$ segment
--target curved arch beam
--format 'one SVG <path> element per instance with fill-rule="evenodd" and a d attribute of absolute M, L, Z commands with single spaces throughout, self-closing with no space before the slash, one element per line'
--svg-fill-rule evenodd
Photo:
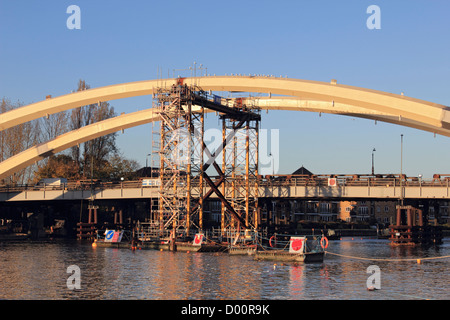
<path fill-rule="evenodd" d="M 121 130 L 151 122 L 161 120 L 153 109 L 147 109 L 109 119 L 69 132 L 49 141 L 30 148 L 0 163 L 0 179 L 3 179 L 24 168 L 42 159 L 89 140 Z M 381 115 L 373 111 L 348 105 L 323 101 L 307 101 L 289 97 L 283 98 L 259 98 L 245 99 L 256 106 L 268 110 L 280 110 L 299 111 L 318 112 L 358 117 L 397 124 L 415 128 L 422 125 L 421 130 L 433 132 L 436 128 L 432 126 L 428 126 L 409 119 L 404 119 L 400 120 L 396 117 L 388 114 Z M 444 135 L 450 136 L 450 130 L 438 132 L 438 133 Z"/>
<path fill-rule="evenodd" d="M 297 99 L 290 97 L 277 97 L 275 98 L 244 98 L 248 103 L 264 110 L 277 110 L 300 111 L 324 113 L 355 117 L 385 122 L 400 125 L 450 137 L 450 129 L 440 128 L 413 120 L 396 116 L 391 114 L 378 112 L 374 110 L 366 109 L 350 105 L 335 102 L 323 101 L 316 101 Z"/>
<path fill-rule="evenodd" d="M 7 159 L 0 163 L 0 179 L 3 179 L 22 169 L 27 167 L 38 161 L 81 143 L 109 134 L 132 127 L 159 120 L 159 117 L 153 109 L 147 109 L 115 117 L 92 124 L 56 137 L 56 138 L 32 147 L 14 156 Z"/>
<path fill-rule="evenodd" d="M 254 92 L 293 96 L 304 99 L 328 101 L 346 104 L 393 115 L 402 118 L 408 118 L 417 122 L 436 127 L 436 132 L 438 128 L 450 129 L 450 108 L 442 105 L 391 93 L 338 84 L 314 81 L 284 78 L 241 76 L 207 76 L 209 77 L 184 78 L 184 83 L 199 86 L 204 90 L 221 91 Z M 94 103 L 136 96 L 153 94 L 156 87 L 167 87 L 176 83 L 177 79 L 165 79 L 163 80 L 153 80 L 125 83 L 81 91 L 49 99 L 13 110 L 0 115 L 0 131 L 4 129 L 51 114 Z"/>

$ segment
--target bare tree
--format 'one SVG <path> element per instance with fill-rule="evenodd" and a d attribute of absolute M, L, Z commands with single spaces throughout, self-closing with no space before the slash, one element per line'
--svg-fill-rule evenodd
<path fill-rule="evenodd" d="M 71 152 L 72 158 L 84 172 L 84 176 L 91 176 L 91 170 L 98 171 L 103 164 L 107 161 L 109 156 L 117 152 L 116 141 L 116 132 L 108 135 L 100 137 L 76 146 L 72 147 Z M 69 121 L 69 126 L 71 130 L 75 130 L 87 125 L 89 125 L 116 116 L 114 108 L 110 106 L 108 102 L 100 102 L 98 103 L 80 107 L 72 110 Z M 77 91 L 89 90 L 90 86 L 83 80 L 79 80 Z M 93 168 L 91 168 L 91 163 L 95 164 Z"/>
<path fill-rule="evenodd" d="M 39 120 L 34 120 L 0 131 L 0 152 L 1 150 L 0 160 L 2 161 L 15 155 L 33 146 L 39 142 Z M 31 166 L 27 168 L 15 173 L 5 180 L 4 182 L 10 184 L 24 184 L 31 180 L 35 167 Z M 8 100 L 3 97 L 0 107 L 0 112 L 3 113 L 19 107 L 23 104 L 19 103 L 13 104 Z"/>
<path fill-rule="evenodd" d="M 67 132 L 68 132 L 68 112 L 60 112 L 58 113 L 49 115 L 42 119 L 41 132 L 41 141 L 47 141 L 53 139 Z"/>
<path fill-rule="evenodd" d="M 0 132 L 0 162 L 33 146 L 42 141 L 47 141 L 55 138 L 71 130 L 75 130 L 88 125 L 116 116 L 114 108 L 110 106 L 108 102 L 100 102 L 98 103 L 80 107 L 72 110 L 71 112 L 62 112 L 48 116 L 42 119 L 38 119 L 9 128 Z M 102 172 L 101 168 L 108 164 L 110 157 L 117 153 L 116 138 L 116 132 L 81 144 L 71 148 L 67 155 L 73 160 L 71 162 L 64 158 L 64 163 L 60 161 L 52 161 L 53 166 L 60 163 L 79 169 L 79 176 L 91 177 L 91 171 Z M 36 164 L 14 174 L 2 182 L 12 184 L 22 184 L 31 181 L 36 169 L 40 170 L 40 175 L 48 169 L 49 164 L 49 160 L 39 161 L 39 168 Z M 0 106 L 0 113 L 4 113 L 21 106 L 21 103 L 11 103 L 8 99 L 2 98 Z M 90 88 L 84 80 L 79 80 L 77 91 L 87 90 Z M 91 163 L 95 165 L 91 168 Z M 71 176 L 75 176 L 74 172 Z"/>

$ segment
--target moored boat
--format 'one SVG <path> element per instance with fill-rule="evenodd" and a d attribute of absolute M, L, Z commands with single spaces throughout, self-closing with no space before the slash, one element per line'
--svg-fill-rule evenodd
<path fill-rule="evenodd" d="M 132 248 L 131 233 L 125 230 L 110 230 L 106 229 L 103 233 L 101 232 L 97 232 L 97 236 L 92 244 L 93 247 L 97 247 L 120 248 Z"/>
<path fill-rule="evenodd" d="M 176 242 L 175 245 L 175 249 L 176 251 L 187 252 L 223 252 L 227 250 L 227 247 L 219 244 L 206 242 L 202 243 L 199 245 L 194 244 L 190 242 Z"/>
<path fill-rule="evenodd" d="M 323 236 L 316 236 L 309 239 L 305 236 L 301 237 L 295 236 L 290 236 L 289 242 L 277 240 L 273 236 L 269 240 L 269 247 L 261 245 L 255 253 L 254 258 L 256 260 L 265 260 L 287 262 L 302 262 L 306 263 L 313 262 L 323 262 L 325 250 L 328 246 L 328 239 Z"/>
<path fill-rule="evenodd" d="M 192 241 L 188 240 L 188 238 L 174 239 L 172 235 L 166 238 L 157 238 L 153 240 L 149 238 L 142 240 L 138 241 L 137 248 L 148 249 L 153 249 L 165 251 L 192 252 L 223 252 L 227 250 L 226 246 L 207 240 L 202 233 L 197 233 Z"/>

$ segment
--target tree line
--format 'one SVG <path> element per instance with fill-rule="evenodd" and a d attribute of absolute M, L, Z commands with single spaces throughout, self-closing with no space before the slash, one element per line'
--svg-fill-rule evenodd
<path fill-rule="evenodd" d="M 137 161 L 124 158 L 120 153 L 116 143 L 117 133 L 112 133 L 77 145 L 56 155 L 51 156 L 10 176 L 0 183 L 5 184 L 19 184 L 36 183 L 44 178 L 66 178 L 70 180 L 91 179 L 91 178 L 113 180 L 121 178 L 130 179 L 135 178 L 134 173 L 139 167 Z M 116 116 L 114 109 L 108 102 L 101 102 L 50 115 L 43 118 L 24 123 L 11 128 L 0 131 L 0 161 L 5 160 L 37 144 L 54 139 L 60 135 L 100 121 L 108 119 Z M 20 102 L 12 103 L 9 99 L 3 98 L 0 107 L 0 114 L 22 106 Z M 78 80 L 77 91 L 87 90 L 91 87 L 83 80 Z"/>

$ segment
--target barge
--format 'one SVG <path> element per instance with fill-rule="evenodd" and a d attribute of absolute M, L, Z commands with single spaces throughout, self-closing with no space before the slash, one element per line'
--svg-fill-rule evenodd
<path fill-rule="evenodd" d="M 94 240 L 92 244 L 93 247 L 98 247 L 119 248 L 132 248 L 132 243 L 130 234 L 124 230 L 110 230 L 106 229 L 102 235 L 97 232 L 97 236 Z"/>
<path fill-rule="evenodd" d="M 285 262 L 299 262 L 303 263 L 318 262 L 323 262 L 324 258 L 325 250 L 328 246 L 328 239 L 323 236 L 317 236 L 309 239 L 305 236 L 301 237 L 295 236 L 290 236 L 289 240 L 287 243 L 280 241 L 276 241 L 273 235 L 269 240 L 269 248 L 261 245 L 256 251 L 254 257 L 255 260 L 265 260 Z M 277 247 L 277 245 L 282 246 L 282 248 Z"/>
<path fill-rule="evenodd" d="M 227 246 L 212 242 L 205 241 L 203 234 L 196 234 L 193 241 L 189 241 L 181 239 L 175 241 L 172 237 L 151 239 L 149 238 L 144 239 L 140 238 L 135 239 L 129 231 L 106 230 L 104 233 L 104 237 L 97 236 L 92 245 L 94 247 L 122 248 L 126 248 L 134 250 L 139 249 L 152 249 L 162 251 L 196 252 L 223 252 L 228 250 Z"/>

